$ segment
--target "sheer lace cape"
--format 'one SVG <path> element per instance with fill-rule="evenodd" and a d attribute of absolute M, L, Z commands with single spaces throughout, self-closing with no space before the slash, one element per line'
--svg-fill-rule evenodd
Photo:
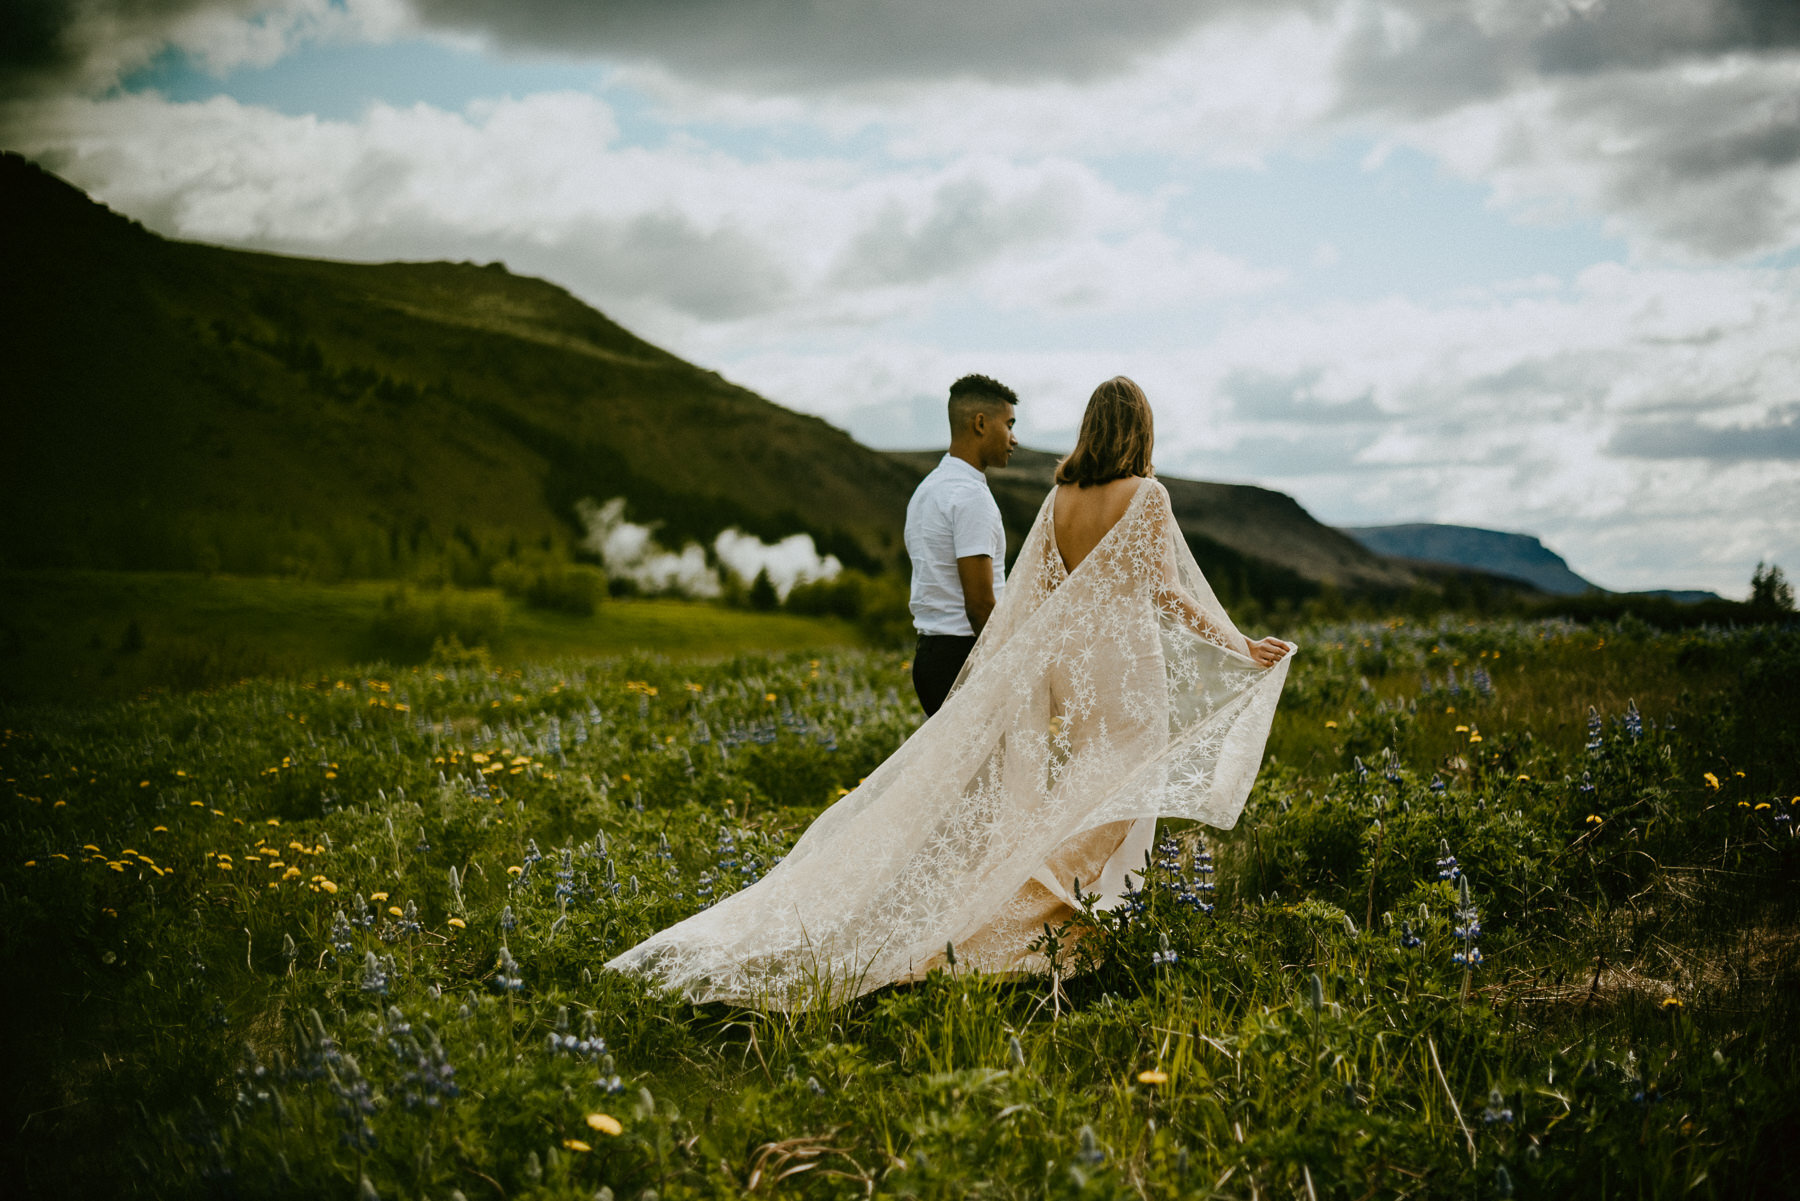
<path fill-rule="evenodd" d="M 1129 870 L 1142 872 L 1158 816 L 1188 818 L 1226 829 L 1235 824 L 1255 777 L 1290 659 L 1259 669 L 1210 588 L 1176 526 L 1164 486 L 1151 478 L 1140 484 L 1124 515 L 1073 572 L 1065 569 L 1052 526 L 1054 488 L 1038 513 L 1002 596 L 945 704 L 857 788 L 820 815 L 781 862 L 756 884 L 647 939 L 609 962 L 608 968 L 643 972 L 699 1001 L 722 1000 L 781 1009 L 843 998 L 922 975 L 944 962 L 946 943 L 955 945 L 958 964 L 989 971 L 1040 970 L 1046 965 L 1027 946 L 1043 927 L 1071 914 L 1076 882 L 1108 907 L 1119 902 Z"/>

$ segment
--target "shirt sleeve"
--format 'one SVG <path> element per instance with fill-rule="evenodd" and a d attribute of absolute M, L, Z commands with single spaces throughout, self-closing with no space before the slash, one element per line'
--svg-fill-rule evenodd
<path fill-rule="evenodd" d="M 989 506 L 982 503 L 985 499 L 972 488 L 965 489 L 960 488 L 948 498 L 946 507 L 950 521 L 955 558 L 994 554 L 994 539 Z"/>

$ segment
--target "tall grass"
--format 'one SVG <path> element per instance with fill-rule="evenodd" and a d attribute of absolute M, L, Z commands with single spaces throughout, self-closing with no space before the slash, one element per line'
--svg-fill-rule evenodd
<path fill-rule="evenodd" d="M 8 993 L 3 1169 L 23 1195 L 716 1197 L 754 1195 L 966 1197 L 1789 1196 L 1796 1188 L 1796 925 L 1797 693 L 1776 686 L 1800 662 L 1800 634 L 1765 629 L 1662 634 L 1559 622 L 1347 626 L 1306 631 L 1258 787 L 1232 832 L 1166 827 L 1137 897 L 1048 933 L 1049 976 L 985 977 L 952 964 L 917 983 L 782 1011 L 691 1005 L 599 967 L 617 951 L 765 872 L 816 812 L 880 763 L 920 720 L 899 657 L 868 652 L 756 655 L 708 665 L 654 657 L 365 669 L 116 704 L 12 711 L 0 736 L 6 844 L 0 899 Z"/>

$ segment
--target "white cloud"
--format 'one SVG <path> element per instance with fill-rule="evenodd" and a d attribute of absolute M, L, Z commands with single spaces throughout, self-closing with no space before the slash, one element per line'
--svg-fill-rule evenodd
<path fill-rule="evenodd" d="M 1158 407 L 1162 465 L 1287 487 L 1324 516 L 1348 522 L 1427 518 L 1534 531 L 1609 586 L 1696 584 L 1737 592 L 1757 555 L 1800 560 L 1793 440 L 1800 274 L 1768 265 L 1800 246 L 1800 24 L 1779 2 L 1390 0 L 1147 8 L 1088 45 L 1064 29 L 1021 29 L 1023 6 L 954 7 L 968 37 L 949 47 L 918 40 L 942 5 L 877 5 L 867 24 L 793 25 L 781 4 L 726 6 L 703 28 L 647 5 L 576 6 L 544 0 L 486 14 L 452 2 L 428 6 L 446 28 L 486 45 L 540 45 L 559 28 L 576 47 L 608 21 L 619 37 L 605 90 L 476 101 L 462 111 L 378 105 L 348 122 L 286 116 L 225 100 L 175 105 L 152 95 L 18 100 L 0 111 L 3 139 L 162 233 L 330 257 L 495 259 L 563 284 L 645 336 L 793 406 L 913 441 L 934 431 L 946 382 L 970 370 L 997 375 L 1019 390 L 1026 442 L 1066 446 L 1091 386 L 1121 370 L 1145 383 Z M 1330 298 L 1384 247 L 1404 258 L 1407 228 L 1296 228 L 1291 261 L 1260 263 L 1172 220 L 1182 188 L 1235 186 L 1278 155 L 1304 158 L 1346 136 L 1377 141 L 1371 172 L 1395 149 L 1413 147 L 1477 186 L 1504 220 L 1547 227 L 1595 221 L 1630 248 L 1626 265 L 1541 268 L 1436 300 L 1428 287 L 1347 301 Z M 232 3 L 111 4 L 92 2 L 90 83 L 169 37 L 213 68 L 263 61 L 309 39 L 393 37 L 411 19 L 398 0 L 283 0 L 249 23 Z M 620 131 L 648 123 L 668 136 L 630 141 Z M 882 28 L 894 41 L 833 48 Z M 990 48 L 1029 38 L 1010 62 Z"/>
<path fill-rule="evenodd" d="M 472 103 L 466 112 L 375 104 L 355 122 L 288 116 L 223 98 L 178 104 L 150 95 L 14 103 L 4 113 L 11 142 L 104 200 L 169 235 L 332 257 L 503 259 L 516 269 L 557 279 L 650 337 L 693 350 L 721 333 L 738 344 L 801 328 L 857 327 L 928 311 L 943 299 L 973 294 L 1001 307 L 1045 303 L 1064 310 L 1094 311 L 1256 292 L 1282 276 L 1198 244 L 1177 243 L 1159 229 L 1161 201 L 1124 192 L 1086 165 L 1065 158 L 1019 163 L 989 156 L 884 168 L 833 158 L 746 160 L 690 143 L 656 150 L 620 144 L 614 111 L 598 96 L 568 92 Z"/>

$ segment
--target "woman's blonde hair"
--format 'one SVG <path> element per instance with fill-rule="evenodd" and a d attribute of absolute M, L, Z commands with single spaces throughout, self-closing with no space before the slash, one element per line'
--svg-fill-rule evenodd
<path fill-rule="evenodd" d="M 1153 417 L 1146 395 L 1134 381 L 1121 375 L 1099 384 L 1091 396 L 1081 424 L 1076 447 L 1058 465 L 1054 481 L 1059 484 L 1074 484 L 1083 487 L 1133 476 L 1153 475 L 1151 459 L 1154 440 Z"/>

